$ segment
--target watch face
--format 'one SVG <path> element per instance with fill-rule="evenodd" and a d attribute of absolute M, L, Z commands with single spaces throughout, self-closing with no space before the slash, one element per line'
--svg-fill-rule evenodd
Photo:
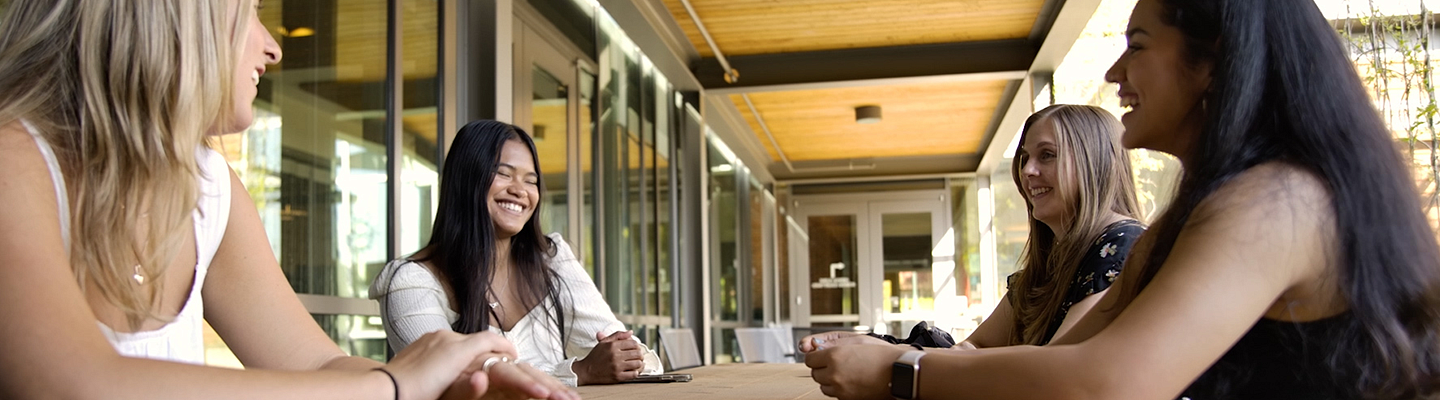
<path fill-rule="evenodd" d="M 892 364 L 891 396 L 901 399 L 913 399 L 915 390 L 913 386 L 916 370 L 915 366 L 903 363 L 897 362 Z"/>

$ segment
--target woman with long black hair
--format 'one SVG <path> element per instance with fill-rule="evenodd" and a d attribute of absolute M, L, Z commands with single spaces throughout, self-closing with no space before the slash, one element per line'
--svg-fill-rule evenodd
<path fill-rule="evenodd" d="M 429 244 L 410 257 L 390 262 L 371 286 L 371 297 L 378 300 L 390 345 L 398 351 L 428 332 L 448 330 L 463 333 L 491 331 L 503 335 L 516 344 L 520 361 L 530 364 L 570 385 L 614 383 L 635 378 L 646 367 L 645 356 L 653 356 L 615 316 L 560 234 L 543 235 L 538 224 L 544 187 L 533 140 L 526 132 L 510 124 L 482 119 L 468 124 L 457 133 L 442 170 L 439 205 Z M 659 369 L 658 359 L 652 359 L 649 370 Z"/>
<path fill-rule="evenodd" d="M 1045 347 L 1024 346 L 917 357 L 890 346 L 844 346 L 806 356 L 824 393 L 843 398 L 882 398 L 890 386 L 905 398 L 1008 399 L 1094 398 L 1099 399 L 1411 399 L 1436 397 L 1440 387 L 1440 249 L 1422 211 L 1409 173 L 1349 59 L 1347 50 L 1312 0 L 1139 0 L 1127 31 L 1130 47 L 1106 75 L 1120 86 L 1126 146 L 1164 151 L 1179 157 L 1185 169 L 1175 201 L 1137 246 L 1114 289 L 1070 331 Z"/>

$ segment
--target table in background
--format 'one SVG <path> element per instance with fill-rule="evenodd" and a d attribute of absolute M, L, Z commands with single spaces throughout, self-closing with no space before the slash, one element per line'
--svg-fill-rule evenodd
<path fill-rule="evenodd" d="M 711 365 L 677 371 L 673 373 L 687 373 L 693 375 L 693 380 L 689 382 L 661 383 L 641 383 L 589 386 L 578 387 L 578 391 L 584 399 L 591 400 L 614 399 L 635 400 L 690 399 L 704 400 L 709 399 L 721 400 L 773 400 L 830 399 L 820 392 L 819 385 L 810 378 L 810 370 L 803 364 L 737 364 Z"/>

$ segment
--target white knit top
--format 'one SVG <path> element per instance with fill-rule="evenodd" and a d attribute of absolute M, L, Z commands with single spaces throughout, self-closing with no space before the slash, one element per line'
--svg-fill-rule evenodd
<path fill-rule="evenodd" d="M 231 190 L 228 166 L 221 154 L 204 147 L 198 153 L 200 172 L 200 196 L 193 216 L 197 261 L 195 266 L 194 281 L 185 303 L 173 321 L 156 330 L 139 332 L 117 332 L 97 320 L 98 328 L 121 355 L 131 357 L 164 360 L 194 364 L 204 364 L 203 325 L 204 309 L 202 291 L 209 265 L 218 249 L 228 222 Z M 48 166 L 56 189 L 61 224 L 60 229 L 67 251 L 70 244 L 70 209 L 64 178 L 53 150 L 29 123 L 24 124 L 35 140 Z"/>
<path fill-rule="evenodd" d="M 559 275 L 566 330 L 564 348 L 560 346 L 561 341 L 547 316 L 553 306 L 548 298 L 540 305 L 533 308 L 509 331 L 504 331 L 494 324 L 489 327 L 489 331 L 501 334 L 514 343 L 522 362 L 526 362 L 573 387 L 578 379 L 572 369 L 573 362 L 587 355 L 598 343 L 595 333 L 602 332 L 607 335 L 627 329 L 615 316 L 589 276 L 576 259 L 568 244 L 556 233 L 548 237 L 557 245 L 556 254 L 546 264 Z M 397 352 L 426 333 L 441 330 L 450 330 L 458 315 L 449 304 L 449 297 L 436 277 L 429 269 L 412 261 L 400 259 L 391 262 L 379 273 L 370 289 L 370 297 L 379 301 L 382 318 L 390 345 Z M 646 373 L 660 373 L 658 359 L 646 348 Z"/>

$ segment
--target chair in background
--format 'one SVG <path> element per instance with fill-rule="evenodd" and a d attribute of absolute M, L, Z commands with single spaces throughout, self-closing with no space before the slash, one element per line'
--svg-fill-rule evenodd
<path fill-rule="evenodd" d="M 742 359 L 746 363 L 795 363 L 792 350 L 794 345 L 789 343 L 785 338 L 787 332 L 782 332 L 782 328 L 735 328 L 735 336 L 739 345 Z"/>
<path fill-rule="evenodd" d="M 687 328 L 661 328 L 659 332 L 663 349 L 665 353 L 665 357 L 669 365 L 667 371 L 676 370 L 700 366 L 702 363 L 693 331 Z"/>

